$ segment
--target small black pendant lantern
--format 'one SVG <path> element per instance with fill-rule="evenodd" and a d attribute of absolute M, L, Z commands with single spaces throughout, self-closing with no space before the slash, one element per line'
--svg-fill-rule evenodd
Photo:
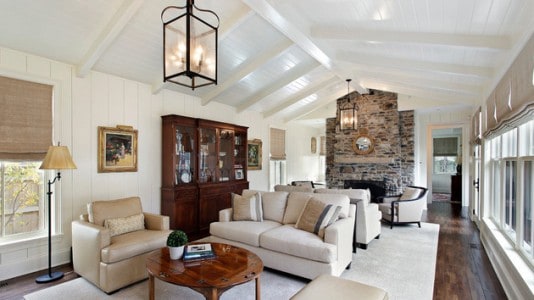
<path fill-rule="evenodd" d="M 353 104 L 349 107 L 339 108 L 339 128 L 342 130 L 353 130 L 357 129 L 357 124 L 358 120 L 357 113 L 357 108 L 355 103 L 351 103 Z M 351 79 L 346 79 L 347 83 L 347 97 L 349 101 L 350 99 L 350 95 L 349 86 Z"/>

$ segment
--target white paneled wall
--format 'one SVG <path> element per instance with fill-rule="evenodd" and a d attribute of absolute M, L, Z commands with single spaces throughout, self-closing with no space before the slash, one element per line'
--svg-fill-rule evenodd
<path fill-rule="evenodd" d="M 151 86 L 103 73 L 93 72 L 83 78 L 77 77 L 73 66 L 57 62 L 4 48 L 0 48 L 0 75 L 50 84 L 54 84 L 54 143 L 60 141 L 70 149 L 78 168 L 74 170 L 66 170 L 62 172 L 62 179 L 56 186 L 55 196 L 61 203 L 61 218 L 54 217 L 63 234 L 53 237 L 53 265 L 67 263 L 70 258 L 71 236 L 71 221 L 86 211 L 86 203 L 95 200 L 106 200 L 133 195 L 141 196 L 144 211 L 160 213 L 161 157 L 161 115 L 170 114 L 178 114 L 233 123 L 249 127 L 249 137 L 262 139 L 264 143 L 263 170 L 259 171 L 249 171 L 248 176 L 251 188 L 263 190 L 268 190 L 268 149 L 270 120 L 264 120 L 260 114 L 252 112 L 236 113 L 234 108 L 213 102 L 206 106 L 202 106 L 198 98 L 171 91 L 165 90 L 155 95 L 151 93 Z M 97 156 L 98 126 L 115 126 L 128 124 L 138 130 L 138 172 L 104 173 L 97 173 Z M 41 269 L 46 269 L 48 261 L 46 236 L 12 244 L 3 243 L 0 247 L 0 281 Z"/>
<path fill-rule="evenodd" d="M 324 176 L 324 170 L 320 170 L 319 149 L 320 151 L 320 136 L 325 135 L 325 131 L 315 128 L 298 124 L 299 123 L 291 122 L 286 129 L 286 145 L 287 167 L 287 177 L 288 185 L 292 181 L 309 180 L 318 181 L 321 172 Z M 311 138 L 313 137 L 317 138 L 317 149 L 316 153 L 311 153 Z"/>

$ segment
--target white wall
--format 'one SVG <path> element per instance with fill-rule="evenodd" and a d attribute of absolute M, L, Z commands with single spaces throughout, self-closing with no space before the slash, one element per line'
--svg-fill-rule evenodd
<path fill-rule="evenodd" d="M 416 131 L 415 144 L 415 159 L 416 165 L 415 176 L 415 180 L 414 184 L 429 187 L 429 196 L 432 192 L 431 177 L 431 160 L 432 151 L 428 150 L 432 148 L 432 130 L 437 129 L 455 127 L 462 127 L 462 152 L 462 165 L 467 166 L 469 157 L 469 132 L 472 108 L 456 108 L 458 109 L 436 110 L 426 110 L 416 111 L 415 116 Z M 469 171 L 468 168 L 463 168 L 462 172 L 464 176 L 462 178 L 462 191 L 468 186 Z M 468 195 L 462 194 L 462 202 L 465 207 L 468 202 Z M 431 197 L 427 196 L 427 202 L 431 202 Z"/>
<path fill-rule="evenodd" d="M 324 182 L 324 170 L 320 169 L 319 150 L 320 152 L 320 136 L 325 134 L 324 128 L 320 129 L 299 124 L 296 122 L 292 122 L 288 124 L 286 131 L 286 146 L 287 168 L 287 184 L 289 184 L 293 181 L 306 180 L 319 181 L 321 173 Z M 311 152 L 311 137 L 315 137 L 317 141 L 317 150 L 315 154 Z"/>
<path fill-rule="evenodd" d="M 84 212 L 87 203 L 94 200 L 106 200 L 138 194 L 141 198 L 144 210 L 156 213 L 160 213 L 161 156 L 161 115 L 170 114 L 177 114 L 233 123 L 249 127 L 249 139 L 258 138 L 264 141 L 264 153 L 268 153 L 269 127 L 274 120 L 264 120 L 260 114 L 252 112 L 237 114 L 233 108 L 213 102 L 206 106 L 202 106 L 198 98 L 167 90 L 155 95 L 151 93 L 151 86 L 99 72 L 92 72 L 84 78 L 76 77 L 73 66 L 4 48 L 0 48 L 0 75 L 55 85 L 54 96 L 54 142 L 60 141 L 70 149 L 78 169 L 63 171 L 61 181 L 57 183 L 54 195 L 61 204 L 60 218 L 54 217 L 62 233 L 53 238 L 53 266 L 69 262 L 71 242 L 71 221 Z M 131 125 L 138 130 L 138 172 L 118 173 L 97 173 L 97 126 Z M 48 262 L 46 235 L 11 244 L 3 242 L 0 246 L 0 280 L 14 277 L 41 269 L 46 269 Z M 263 154 L 263 170 L 248 172 L 250 188 L 268 190 L 268 155 Z"/>

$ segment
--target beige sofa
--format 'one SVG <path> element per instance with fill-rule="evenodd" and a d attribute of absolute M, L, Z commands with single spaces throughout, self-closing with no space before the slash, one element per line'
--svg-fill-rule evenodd
<path fill-rule="evenodd" d="M 81 215 L 80 220 L 72 221 L 72 246 L 74 271 L 107 293 L 109 293 L 128 285 L 147 278 L 145 257 L 150 252 L 165 246 L 167 237 L 169 233 L 169 217 L 143 212 L 139 196 L 107 201 L 96 201 L 88 204 L 88 213 Z"/>
<path fill-rule="evenodd" d="M 351 204 L 348 196 L 340 194 L 322 194 L 295 192 L 264 192 L 244 190 L 242 196 L 247 197 L 259 193 L 262 205 L 263 221 L 232 221 L 232 207 L 219 212 L 219 222 L 210 223 L 210 236 L 207 241 L 226 243 L 245 248 L 255 253 L 262 259 L 265 266 L 309 279 L 313 279 L 321 274 L 327 274 L 339 276 L 345 268 L 349 268 L 352 260 L 352 243 L 355 217 L 355 205 Z M 305 230 L 297 229 L 295 225 L 308 201 L 313 198 L 318 201 L 340 207 L 339 219 L 324 230 L 324 238 Z"/>
<path fill-rule="evenodd" d="M 356 215 L 356 230 L 355 228 L 356 237 L 355 241 L 358 246 L 363 249 L 366 249 L 368 244 L 374 239 L 378 239 L 381 232 L 381 224 L 382 214 L 377 203 L 370 203 L 371 197 L 369 189 L 337 189 L 315 188 L 308 186 L 277 185 L 274 187 L 275 191 L 298 192 L 308 192 L 332 194 L 344 194 L 348 196 L 352 204 L 357 204 Z"/>

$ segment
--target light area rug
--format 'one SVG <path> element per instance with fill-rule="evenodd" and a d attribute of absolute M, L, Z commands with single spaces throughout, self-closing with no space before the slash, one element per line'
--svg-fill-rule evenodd
<path fill-rule="evenodd" d="M 413 225 L 403 226 L 396 226 L 392 229 L 383 224 L 380 239 L 375 240 L 370 243 L 367 250 L 358 249 L 354 255 L 351 269 L 344 271 L 340 277 L 379 287 L 387 291 L 392 299 L 398 300 L 419 299 L 432 299 L 434 282 L 439 231 L 439 224 L 421 223 L 422 228 Z M 148 281 L 145 280 L 109 295 L 100 290 L 83 278 L 79 278 L 62 284 L 26 295 L 25 300 L 62 299 L 90 300 L 95 299 L 148 299 Z M 262 299 L 288 299 L 306 285 L 307 280 L 290 275 L 266 269 L 261 275 L 261 293 Z M 155 280 L 156 299 L 204 299 L 201 295 L 192 290 Z M 227 291 L 222 295 L 221 299 L 254 299 L 255 293 L 255 283 L 253 281 L 235 287 Z"/>

